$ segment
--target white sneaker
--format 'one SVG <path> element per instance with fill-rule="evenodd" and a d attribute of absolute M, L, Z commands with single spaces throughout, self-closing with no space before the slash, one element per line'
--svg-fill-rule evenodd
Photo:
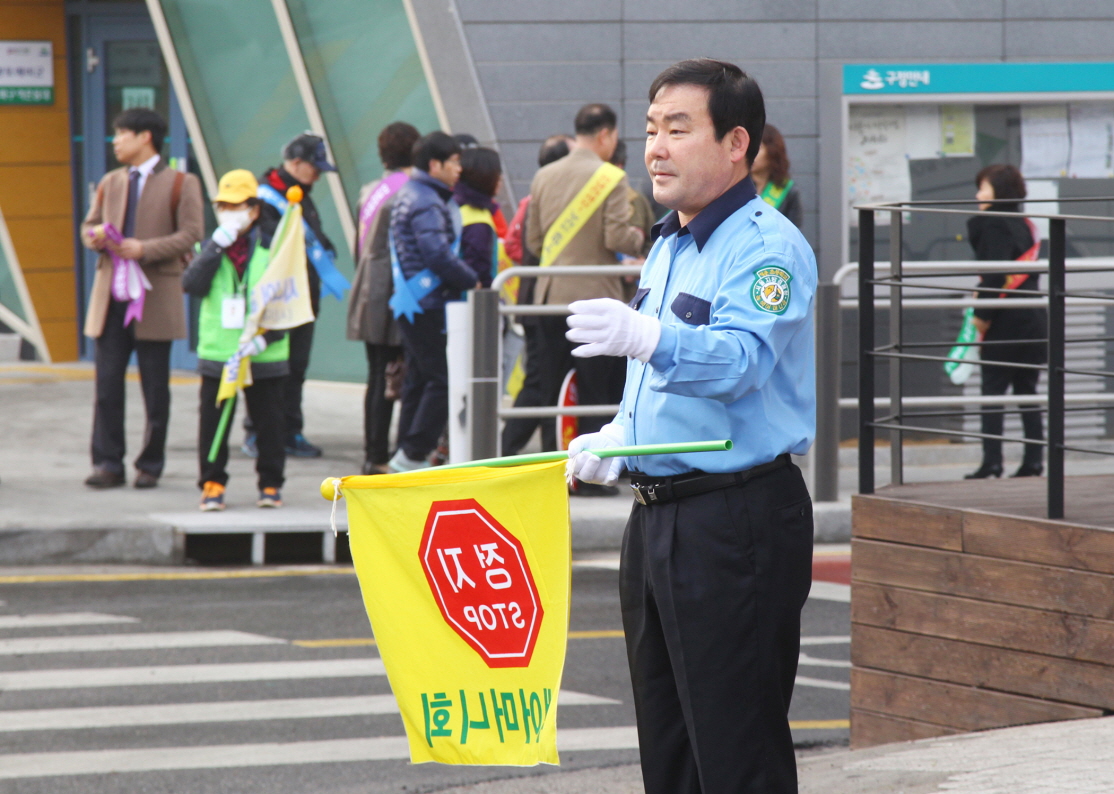
<path fill-rule="evenodd" d="M 409 458 L 400 447 L 392 458 L 388 464 L 388 468 L 391 473 L 397 473 L 418 470 L 431 467 L 429 461 L 425 459 L 415 460 Z"/>

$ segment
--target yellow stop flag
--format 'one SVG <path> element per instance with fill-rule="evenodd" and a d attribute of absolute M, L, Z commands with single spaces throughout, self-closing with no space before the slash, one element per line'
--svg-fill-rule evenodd
<path fill-rule="evenodd" d="M 345 477 L 339 487 L 347 503 L 350 544 L 364 602 L 408 736 L 412 762 L 503 765 L 557 764 L 556 710 L 566 647 L 570 597 L 571 535 L 563 461 L 514 467 L 431 469 L 392 475 Z"/>

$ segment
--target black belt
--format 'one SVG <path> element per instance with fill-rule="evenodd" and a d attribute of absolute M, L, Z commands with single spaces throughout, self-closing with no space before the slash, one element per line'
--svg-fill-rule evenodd
<path fill-rule="evenodd" d="M 631 484 L 636 500 L 643 505 L 656 505 L 737 485 L 741 485 L 754 478 L 788 465 L 791 461 L 790 453 L 784 453 L 771 461 L 740 472 L 719 474 L 711 474 L 696 472 L 668 477 L 657 477 L 635 473 L 630 474 Z"/>

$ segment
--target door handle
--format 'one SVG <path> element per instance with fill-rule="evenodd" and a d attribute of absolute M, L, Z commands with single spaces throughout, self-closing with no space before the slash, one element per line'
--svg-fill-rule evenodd
<path fill-rule="evenodd" d="M 95 49 L 89 46 L 86 50 L 86 62 L 85 64 L 87 73 L 93 73 L 100 64 L 101 60 L 97 55 Z"/>

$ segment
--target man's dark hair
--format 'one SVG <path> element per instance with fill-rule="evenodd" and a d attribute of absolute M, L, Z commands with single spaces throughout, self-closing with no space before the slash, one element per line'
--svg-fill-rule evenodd
<path fill-rule="evenodd" d="M 478 148 L 480 145 L 476 137 L 468 133 L 458 133 L 453 135 L 453 137 L 458 143 L 463 151 L 472 148 Z"/>
<path fill-rule="evenodd" d="M 567 135 L 561 134 L 551 136 L 545 140 L 539 150 L 538 157 L 538 163 L 539 167 L 543 167 L 568 155 L 570 151 Z"/>
<path fill-rule="evenodd" d="M 1027 196 L 1027 190 L 1025 181 L 1021 173 L 1015 166 L 1008 164 L 994 164 L 985 167 L 978 172 L 975 181 L 976 187 L 980 187 L 983 181 L 988 181 L 994 191 L 995 199 L 1019 201 Z M 992 210 L 1009 210 L 1013 209 L 1010 205 L 996 204 L 991 207 Z"/>
<path fill-rule="evenodd" d="M 617 128 L 617 117 L 614 111 L 610 106 L 600 103 L 594 103 L 583 106 L 577 113 L 574 124 L 576 135 L 594 135 L 602 130 L 611 130 Z"/>
<path fill-rule="evenodd" d="M 157 153 L 161 150 L 167 131 L 167 124 L 158 113 L 151 109 L 136 107 L 122 112 L 113 120 L 113 129 L 128 130 L 136 134 L 149 131 L 151 135 L 151 143 Z"/>
<path fill-rule="evenodd" d="M 444 162 L 453 156 L 461 154 L 461 148 L 458 142 L 451 136 L 441 131 L 434 131 L 420 138 L 414 145 L 412 155 L 412 162 L 415 167 L 428 172 L 431 161 Z"/>
<path fill-rule="evenodd" d="M 398 170 L 412 165 L 412 155 L 414 144 L 420 139 L 420 133 L 415 127 L 405 122 L 394 122 L 384 127 L 378 137 L 378 148 L 380 159 L 386 168 L 392 170 Z"/>
<path fill-rule="evenodd" d="M 716 140 L 721 141 L 726 134 L 740 125 L 749 133 L 750 141 L 746 155 L 748 164 L 752 163 L 761 145 L 765 121 L 764 99 L 757 82 L 733 64 L 708 58 L 700 58 L 682 61 L 674 64 L 657 76 L 650 87 L 649 99 L 652 104 L 663 87 L 679 85 L 694 85 L 708 89 L 708 107 L 715 131 Z"/>
<path fill-rule="evenodd" d="M 617 143 L 616 147 L 610 159 L 610 163 L 621 168 L 625 168 L 627 161 L 627 147 L 625 141 L 620 139 Z"/>
<path fill-rule="evenodd" d="M 460 177 L 460 181 L 486 196 L 491 197 L 495 195 L 502 172 L 499 154 L 491 149 L 480 147 L 466 149 L 461 155 L 462 171 Z"/>

